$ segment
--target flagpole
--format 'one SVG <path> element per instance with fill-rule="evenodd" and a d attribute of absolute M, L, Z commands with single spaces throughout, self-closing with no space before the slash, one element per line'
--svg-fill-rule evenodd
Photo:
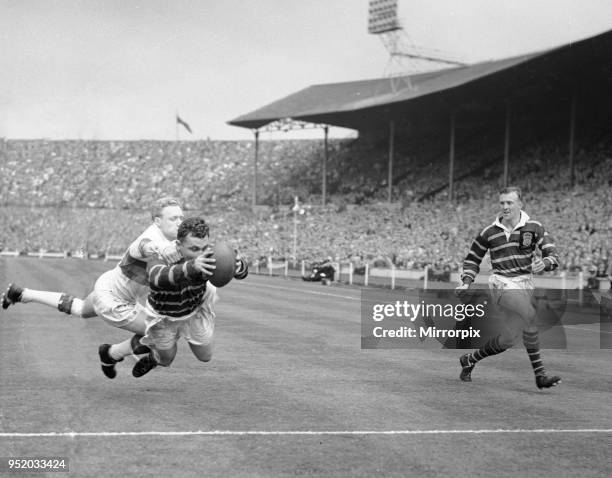
<path fill-rule="evenodd" d="M 176 110 L 175 113 L 175 139 L 177 143 L 179 140 L 179 133 L 178 114 L 178 110 Z"/>

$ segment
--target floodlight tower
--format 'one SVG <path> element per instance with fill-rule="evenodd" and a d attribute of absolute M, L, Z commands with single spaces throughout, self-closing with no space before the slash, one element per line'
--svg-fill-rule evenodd
<path fill-rule="evenodd" d="M 379 36 L 389 54 L 389 58 L 385 70 L 385 76 L 390 78 L 392 90 L 396 91 L 403 81 L 405 87 L 412 88 L 410 80 L 404 75 L 441 68 L 447 65 L 459 66 L 464 64 L 439 51 L 425 49 L 414 46 L 400 23 L 398 16 L 398 0 L 369 0 L 368 32 Z"/>

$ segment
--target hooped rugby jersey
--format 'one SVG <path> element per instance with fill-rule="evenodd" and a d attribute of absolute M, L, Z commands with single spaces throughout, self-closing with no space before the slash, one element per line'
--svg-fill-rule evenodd
<path fill-rule="evenodd" d="M 148 298 L 148 303 L 157 313 L 171 317 L 182 317 L 191 313 L 202 303 L 208 282 L 208 278 L 195 268 L 193 259 L 189 260 L 184 259 L 173 265 L 166 265 L 161 259 L 154 259 L 148 263 L 147 272 L 150 291 Z M 245 261 L 241 260 L 234 278 L 242 279 L 248 275 L 248 267 Z"/>
<path fill-rule="evenodd" d="M 540 222 L 530 219 L 525 212 L 521 211 L 520 220 L 513 230 L 510 230 L 502 224 L 499 218 L 492 224 L 483 229 L 473 242 L 463 264 L 463 271 L 460 278 L 468 277 L 474 280 L 480 269 L 480 264 L 487 251 L 490 251 L 491 262 L 493 273 L 507 277 L 514 277 L 532 274 L 532 262 L 535 249 L 540 248 L 546 271 L 554 270 L 559 265 L 557 251 L 553 240 Z"/>
<path fill-rule="evenodd" d="M 202 302 L 206 289 L 207 279 L 200 271 L 195 268 L 193 259 L 189 260 L 181 259 L 178 263 L 169 266 L 159 259 L 153 259 L 148 263 L 147 270 L 150 292 L 148 298 L 149 305 L 159 314 L 174 317 L 186 316 L 195 310 Z"/>

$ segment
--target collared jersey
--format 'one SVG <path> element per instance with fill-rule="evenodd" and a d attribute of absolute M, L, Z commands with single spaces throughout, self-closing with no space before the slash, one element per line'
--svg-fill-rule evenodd
<path fill-rule="evenodd" d="M 537 247 L 541 250 L 546 270 L 554 270 L 558 265 L 558 257 L 553 239 L 539 221 L 531 220 L 525 212 L 521 210 L 519 223 L 511 230 L 501 223 L 500 217 L 496 219 L 494 223 L 484 228 L 472 243 L 470 250 L 463 263 L 463 271 L 460 278 L 468 277 L 474 280 L 480 269 L 480 264 L 487 251 L 490 251 L 492 269 L 495 274 L 507 277 L 514 277 L 526 275 L 531 275 L 533 255 Z"/>

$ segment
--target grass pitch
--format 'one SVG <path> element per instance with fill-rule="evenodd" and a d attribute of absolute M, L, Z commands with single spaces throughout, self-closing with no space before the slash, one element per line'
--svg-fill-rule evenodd
<path fill-rule="evenodd" d="M 563 376 L 563 385 L 540 393 L 535 386 L 529 361 L 523 349 L 512 350 L 477 365 L 471 383 L 459 382 L 458 350 L 360 350 L 360 289 L 251 275 L 243 282 L 234 281 L 220 290 L 221 300 L 217 306 L 216 347 L 212 362 L 199 363 L 183 342 L 172 368 L 158 368 L 140 380 L 131 377 L 131 358 L 118 365 L 118 378 L 110 380 L 101 375 L 97 355 L 98 344 L 126 339 L 129 333 L 106 325 L 102 320 L 74 318 L 40 305 L 19 304 L 0 313 L 0 457 L 64 456 L 70 459 L 70 476 L 181 476 L 608 476 L 612 475 L 612 391 L 611 352 L 591 349 L 582 351 L 543 350 L 546 368 Z M 12 281 L 33 288 L 66 291 L 82 297 L 91 289 L 96 276 L 114 265 L 100 261 L 0 258 L 0 288 Z M 572 341 L 592 341 L 598 329 L 588 326 L 566 330 Z"/>

